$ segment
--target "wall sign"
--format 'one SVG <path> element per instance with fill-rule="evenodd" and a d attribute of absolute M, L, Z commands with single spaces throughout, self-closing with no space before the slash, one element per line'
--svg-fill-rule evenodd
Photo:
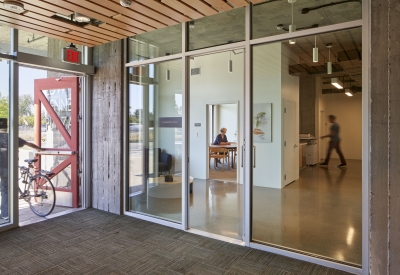
<path fill-rule="evenodd" d="M 72 43 L 70 46 L 63 48 L 62 53 L 62 61 L 67 63 L 76 64 L 81 64 L 81 52 L 77 50 L 75 46 Z"/>
<path fill-rule="evenodd" d="M 164 128 L 182 128 L 182 117 L 160 117 L 158 120 L 158 126 Z"/>

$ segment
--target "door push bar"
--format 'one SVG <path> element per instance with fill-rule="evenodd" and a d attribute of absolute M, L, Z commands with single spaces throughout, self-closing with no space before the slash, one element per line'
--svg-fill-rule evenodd
<path fill-rule="evenodd" d="M 59 151 L 53 150 L 49 150 L 47 151 L 37 151 L 36 154 L 41 155 L 74 155 L 75 153 L 75 151 Z"/>

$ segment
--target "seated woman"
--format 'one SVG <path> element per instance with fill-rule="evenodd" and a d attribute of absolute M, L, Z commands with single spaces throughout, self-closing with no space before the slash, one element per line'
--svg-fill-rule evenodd
<path fill-rule="evenodd" d="M 215 140 L 213 144 L 214 145 L 230 145 L 231 143 L 232 142 L 228 142 L 226 134 L 227 130 L 226 128 L 221 128 L 220 130 L 220 134 L 216 136 Z"/>
<path fill-rule="evenodd" d="M 232 142 L 228 142 L 226 134 L 227 130 L 226 128 L 221 128 L 220 130 L 220 134 L 217 135 L 214 142 L 213 141 L 213 145 L 230 145 L 231 143 Z M 221 163 L 220 158 L 219 160 L 218 158 L 217 163 Z"/>

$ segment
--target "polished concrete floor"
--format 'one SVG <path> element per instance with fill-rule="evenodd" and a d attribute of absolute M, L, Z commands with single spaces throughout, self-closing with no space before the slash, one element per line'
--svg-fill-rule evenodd
<path fill-rule="evenodd" d="M 261 187 L 253 187 L 253 207 L 252 240 L 324 257 L 357 265 L 361 265 L 361 161 L 349 160 L 347 168 L 341 169 L 336 167 L 338 160 L 332 159 L 329 167 L 310 166 L 300 171 L 300 179 L 280 189 Z M 243 229 L 243 186 L 233 181 L 209 179 L 210 180 L 194 179 L 193 188 L 193 193 L 190 197 L 189 222 L 189 227 L 207 232 L 241 240 Z M 131 210 L 177 222 L 181 222 L 181 199 L 159 199 L 148 197 L 144 193 L 131 197 Z"/>

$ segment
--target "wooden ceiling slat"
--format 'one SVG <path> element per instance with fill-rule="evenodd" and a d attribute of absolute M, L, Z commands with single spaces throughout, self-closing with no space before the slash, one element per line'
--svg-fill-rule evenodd
<path fill-rule="evenodd" d="M 225 2 L 221 0 L 203 0 L 208 3 L 220 12 L 224 12 L 227 11 L 232 10 L 232 7 L 228 4 Z"/>
<path fill-rule="evenodd" d="M 0 6 L 1 15 L 5 16 L 19 20 L 25 21 L 25 22 L 34 24 L 38 25 L 52 29 L 54 29 L 61 32 L 67 32 L 71 29 L 68 28 L 65 28 L 61 26 L 56 26 L 52 24 L 46 23 L 48 22 L 43 22 L 30 18 L 25 15 L 17 14 L 4 9 Z M 30 12 L 29 12 L 27 13 L 32 13 Z"/>
<path fill-rule="evenodd" d="M 100 14 L 107 17 L 112 17 L 116 15 L 121 14 L 119 12 L 105 8 L 102 7 L 94 3 L 89 1 L 75 0 L 67 0 L 70 2 L 76 4 L 85 8 L 91 11 L 96 11 L 96 13 Z M 137 28 L 139 28 L 146 31 L 151 31 L 157 29 L 153 27 L 138 21 L 134 19 L 129 18 L 123 15 L 121 15 L 114 18 L 114 19 L 122 22 Z M 102 20 L 96 17 L 93 17 L 93 18 Z M 82 12 L 83 14 L 87 15 L 86 13 Z M 103 2 L 108 2 L 104 0 L 103 0 Z"/>
<path fill-rule="evenodd" d="M 141 29 L 135 28 L 137 27 L 127 26 L 126 24 L 100 14 L 87 9 L 80 6 L 64 0 L 43 0 L 43 1 L 64 7 L 75 11 L 83 14 L 90 17 L 115 26 L 124 29 L 128 30 L 135 33 L 142 33 L 145 32 Z"/>
<path fill-rule="evenodd" d="M 110 25 L 106 23 L 103 23 L 98 26 L 104 29 L 108 30 L 112 32 L 114 32 L 125 35 L 126 36 L 132 36 L 136 35 L 136 33 L 127 31 Z"/>
<path fill-rule="evenodd" d="M 90 1 L 107 8 L 114 10 L 119 13 L 131 18 L 133 18 L 144 23 L 156 28 L 162 28 L 167 26 L 167 24 L 162 23 L 151 18 L 141 14 L 131 9 L 128 9 L 113 1 L 97 0 L 90 0 Z"/>
<path fill-rule="evenodd" d="M 75 43 L 79 45 L 83 45 L 85 46 L 92 47 L 101 43 L 96 44 L 90 43 L 87 42 L 74 39 L 66 38 L 59 35 L 55 35 L 49 32 L 46 32 L 35 29 L 33 29 L 34 25 L 28 25 L 31 27 L 26 27 L 18 24 L 8 23 L 9 22 L 3 20 L 3 17 L 0 17 L 0 23 L 3 25 L 18 29 L 37 34 L 43 35 L 47 37 L 53 38 L 69 42 L 71 42 Z M 62 35 L 66 35 L 63 32 Z"/>
<path fill-rule="evenodd" d="M 228 2 L 234 6 L 235 8 L 239 8 L 242 7 L 249 5 L 249 3 L 245 0 L 228 0 Z"/>
<path fill-rule="evenodd" d="M 180 12 L 188 16 L 193 19 L 198 19 L 204 17 L 204 15 L 198 12 L 194 9 L 187 5 L 183 4 L 183 3 L 176 0 L 161 0 L 162 2 L 163 3 Z"/>
<path fill-rule="evenodd" d="M 48 17 L 54 16 L 53 15 L 57 13 L 55 11 L 47 10 L 42 7 L 38 7 L 29 3 L 30 2 L 24 1 L 20 1 L 23 2 L 25 10 L 26 10 L 42 14 Z M 0 0 L 0 2 L 4 2 L 4 0 Z"/>
<path fill-rule="evenodd" d="M 100 32 L 110 36 L 111 37 L 115 37 L 119 39 L 123 39 L 127 36 L 126 35 L 120 34 L 115 32 L 109 31 L 99 26 L 96 26 L 89 24 L 83 27 L 86 29 L 88 29 L 96 32 Z M 100 24 L 103 25 L 105 24 Z"/>
<path fill-rule="evenodd" d="M 65 9 L 65 8 L 61 6 L 57 6 L 47 3 L 44 2 L 40 0 L 25 0 L 22 2 L 26 3 L 30 3 L 28 4 L 34 5 L 39 8 L 42 8 L 47 10 L 52 11 L 55 13 L 59 13 L 65 15 L 69 15 L 73 13 L 73 10 Z"/>
<path fill-rule="evenodd" d="M 186 22 L 191 20 L 192 19 L 176 11 L 165 5 L 164 4 L 157 1 L 141 0 L 136 0 L 136 2 L 138 2 L 152 9 L 165 15 L 181 22 Z"/>
<path fill-rule="evenodd" d="M 217 14 L 218 12 L 214 9 L 202 1 L 198 0 L 180 0 L 182 1 L 196 9 L 203 14 L 208 16 Z"/>
<path fill-rule="evenodd" d="M 250 0 L 253 4 L 256 4 L 267 1 L 265 0 Z"/>
<path fill-rule="evenodd" d="M 9 23 L 19 24 L 23 26 L 32 28 L 34 25 L 38 30 L 51 32 L 51 33 L 60 35 L 67 38 L 78 39 L 83 38 L 83 40 L 95 44 L 104 43 L 108 41 L 108 40 L 96 38 L 92 36 L 79 34 L 74 35 L 70 35 L 66 33 L 69 29 L 60 30 L 59 27 L 43 22 L 36 20 L 31 20 L 31 19 L 21 15 L 16 16 L 16 14 L 9 12 L 0 9 L 2 12 L 4 19 L 11 19 L 16 20 Z"/>
<path fill-rule="evenodd" d="M 51 24 L 54 24 L 54 26 L 61 26 L 67 28 L 69 28 L 69 30 L 74 30 L 100 38 L 106 39 L 110 41 L 116 40 L 112 37 L 105 35 L 101 33 L 97 33 L 78 26 L 55 19 L 46 17 L 42 15 L 37 14 L 30 12 L 23 16 L 25 16 L 37 19 L 37 20 L 44 21 Z"/>
<path fill-rule="evenodd" d="M 90 35 L 86 34 L 76 31 L 69 31 L 71 32 L 67 32 L 72 35 L 73 35 L 87 39 L 95 40 L 100 42 L 103 43 L 108 43 L 109 41 L 109 39 L 105 40 L 107 39 L 96 38 Z M 118 38 L 113 39 L 116 40 L 118 40 Z"/>

